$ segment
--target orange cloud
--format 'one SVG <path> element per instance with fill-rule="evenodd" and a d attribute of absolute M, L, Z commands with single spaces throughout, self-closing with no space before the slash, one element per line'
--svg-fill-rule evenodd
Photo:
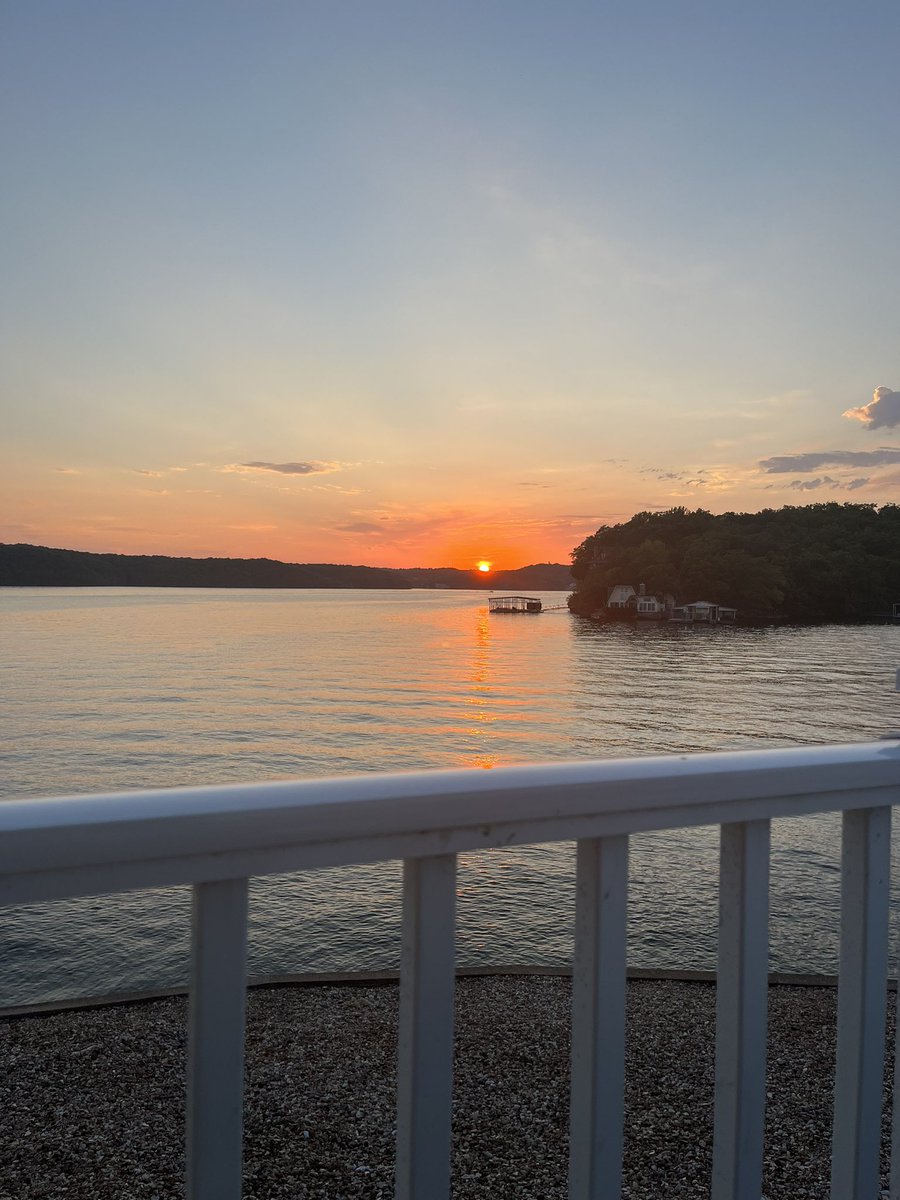
<path fill-rule="evenodd" d="M 867 404 L 846 410 L 842 415 L 847 418 L 859 420 L 870 430 L 881 428 L 891 428 L 900 424 L 900 393 L 885 386 L 881 386 L 875 389 L 872 400 Z"/>

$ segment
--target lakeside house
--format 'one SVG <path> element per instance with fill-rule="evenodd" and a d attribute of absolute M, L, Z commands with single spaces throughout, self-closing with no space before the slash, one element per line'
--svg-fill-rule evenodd
<path fill-rule="evenodd" d="M 652 594 L 647 594 L 645 585 L 641 583 L 637 591 L 630 585 L 617 585 L 610 589 L 607 600 L 607 610 L 614 610 L 617 614 L 628 617 L 633 616 L 638 619 L 661 620 L 668 619 L 675 607 L 674 597 L 669 594 L 659 597 Z"/>
<path fill-rule="evenodd" d="M 629 585 L 615 585 L 608 593 L 606 606 L 608 609 L 619 610 L 636 609 L 636 593 L 634 588 Z"/>
<path fill-rule="evenodd" d="M 638 619 L 664 620 L 669 618 L 674 608 L 674 597 L 667 593 L 661 598 L 654 595 L 646 595 L 642 590 L 638 593 L 636 612 Z"/>
<path fill-rule="evenodd" d="M 609 589 L 605 612 L 594 614 L 599 618 L 654 620 L 670 620 L 685 624 L 705 624 L 709 625 L 735 622 L 737 609 L 701 600 L 677 606 L 671 593 L 660 596 L 647 594 L 645 586 L 642 582 L 636 591 L 632 585 L 618 584 Z"/>

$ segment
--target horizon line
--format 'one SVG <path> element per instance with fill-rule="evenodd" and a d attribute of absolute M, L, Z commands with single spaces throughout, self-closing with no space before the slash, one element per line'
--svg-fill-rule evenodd
<path fill-rule="evenodd" d="M 380 566 L 363 563 L 312 561 L 303 562 L 278 559 L 263 555 L 251 557 L 220 555 L 179 555 L 160 552 L 146 553 L 125 552 L 112 550 L 83 550 L 70 547 L 49 546 L 24 542 L 0 542 L 0 549 L 22 547 L 29 549 L 63 553 L 132 558 L 163 558 L 175 561 L 205 562 L 209 561 L 230 562 L 270 562 L 285 566 L 312 567 L 339 567 L 389 571 L 420 571 L 424 572 L 455 571 L 464 574 L 474 574 L 486 578 L 534 567 L 560 567 L 570 569 L 571 564 L 550 561 L 526 563 L 516 567 L 493 568 L 487 572 L 481 572 L 475 565 L 469 568 L 446 565 L 434 567 L 416 566 L 397 567 L 393 566 Z"/>

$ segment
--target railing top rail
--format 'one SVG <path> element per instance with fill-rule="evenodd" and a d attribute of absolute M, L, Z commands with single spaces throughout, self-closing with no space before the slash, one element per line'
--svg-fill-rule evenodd
<path fill-rule="evenodd" d="M 11 800 L 0 803 L 0 880 L 30 872 L 66 872 L 101 866 L 182 861 L 188 880 L 187 859 L 278 851 L 281 856 L 258 871 L 293 869 L 284 856 L 286 847 L 330 846 L 327 857 L 297 862 L 297 866 L 366 861 L 395 856 L 389 840 L 429 837 L 428 846 L 460 847 L 558 840 L 579 834 L 579 822 L 592 819 L 604 822 L 603 829 L 624 832 L 870 805 L 900 803 L 900 742 L 883 741 L 860 744 L 574 762 L 482 770 L 431 771 L 41 799 Z M 119 886 L 151 886 L 138 878 Z M 232 870 L 222 861 L 219 874 L 226 878 Z M 415 846 L 404 843 L 402 853 L 416 853 Z M 380 846 L 361 851 L 367 840 Z M 171 870 L 158 881 L 170 881 Z"/>

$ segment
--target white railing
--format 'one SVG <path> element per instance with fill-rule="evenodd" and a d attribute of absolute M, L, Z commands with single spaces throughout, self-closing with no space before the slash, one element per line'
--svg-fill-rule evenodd
<path fill-rule="evenodd" d="M 831 1200 L 875 1200 L 878 1191 L 888 932 L 891 806 L 900 802 L 900 744 L 886 741 L 863 745 L 664 757 L 477 771 L 434 772 L 0 803 L 0 903 L 9 904 L 177 884 L 193 884 L 187 1166 L 188 1200 L 237 1200 L 241 1191 L 242 1094 L 248 878 L 255 875 L 400 858 L 404 860 L 396 1164 L 397 1200 L 441 1200 L 449 1195 L 452 1077 L 456 854 L 461 851 L 564 840 L 577 841 L 576 932 L 573 985 L 569 1195 L 574 1200 L 611 1200 L 620 1194 L 623 1134 L 628 836 L 646 830 L 713 824 L 721 825 L 719 958 L 716 1029 L 715 1121 L 712 1194 L 714 1200 L 760 1200 L 762 1178 L 768 949 L 769 824 L 772 818 L 843 811 L 841 947 Z M 900 1199 L 900 1097 L 895 1105 L 891 1198 Z"/>

